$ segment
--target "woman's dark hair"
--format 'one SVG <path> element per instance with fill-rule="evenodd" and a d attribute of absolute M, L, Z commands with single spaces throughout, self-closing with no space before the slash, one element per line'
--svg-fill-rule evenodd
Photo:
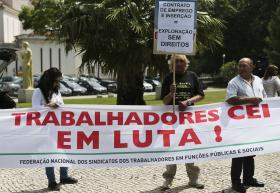
<path fill-rule="evenodd" d="M 270 64 L 266 69 L 264 74 L 264 78 L 262 79 L 266 80 L 273 76 L 277 75 L 276 74 L 275 72 L 278 71 L 278 67 L 276 65 Z"/>
<path fill-rule="evenodd" d="M 62 77 L 62 73 L 56 68 L 51 68 L 47 70 L 42 74 L 42 75 L 39 81 L 37 88 L 40 88 L 46 102 L 47 103 L 49 103 L 49 97 L 52 96 L 53 93 L 56 93 L 57 95 L 59 88 L 59 84 L 57 84 L 54 88 L 54 83 L 58 81 Z"/>

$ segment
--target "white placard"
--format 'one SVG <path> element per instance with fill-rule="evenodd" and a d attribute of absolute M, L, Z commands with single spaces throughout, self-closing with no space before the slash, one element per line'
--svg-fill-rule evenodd
<path fill-rule="evenodd" d="M 158 1 L 156 10 L 155 33 L 154 53 L 173 53 L 194 54 L 195 49 L 196 27 L 196 1 Z"/>

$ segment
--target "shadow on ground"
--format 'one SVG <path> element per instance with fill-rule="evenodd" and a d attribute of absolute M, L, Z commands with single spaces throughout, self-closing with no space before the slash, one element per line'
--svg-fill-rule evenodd
<path fill-rule="evenodd" d="M 228 189 L 224 189 L 219 191 L 211 192 L 212 193 L 238 193 L 235 191 L 230 187 L 226 188 Z"/>
<path fill-rule="evenodd" d="M 156 188 L 152 190 L 145 191 L 141 191 L 138 193 L 178 193 L 184 190 L 185 190 L 190 188 L 192 188 L 187 185 L 183 185 L 181 186 L 175 187 L 170 189 L 164 190 L 163 190 L 161 186 Z"/>
<path fill-rule="evenodd" d="M 41 193 L 52 192 L 46 188 L 42 189 L 29 191 L 25 191 L 13 192 L 14 193 Z"/>
<path fill-rule="evenodd" d="M 152 190 L 146 191 L 141 191 L 138 193 L 179 193 L 183 191 L 191 188 L 193 189 L 194 188 L 187 186 L 189 185 L 182 185 L 184 186 L 180 186 L 165 190 L 164 189 L 163 191 L 161 186 L 156 188 Z M 230 188 L 232 187 L 229 187 L 229 188 L 218 191 L 212 192 L 210 193 L 236 193 L 235 191 Z"/>

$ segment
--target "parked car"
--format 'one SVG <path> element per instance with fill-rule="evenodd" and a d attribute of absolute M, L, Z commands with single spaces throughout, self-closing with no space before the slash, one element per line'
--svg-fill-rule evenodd
<path fill-rule="evenodd" d="M 110 92 L 116 93 L 117 91 L 117 83 L 116 81 L 108 80 L 100 80 L 100 85 L 101 85 L 107 88 L 107 91 Z"/>
<path fill-rule="evenodd" d="M 99 83 L 99 80 L 95 77 L 91 75 L 80 75 L 79 79 L 82 80 L 87 80 L 97 82 Z"/>
<path fill-rule="evenodd" d="M 13 76 L 4 76 L 6 77 L 2 77 L 1 82 L 6 84 L 8 87 L 8 94 L 11 96 L 18 96 L 18 92 L 21 87 L 22 89 L 22 84 L 23 82 L 21 77 Z"/>
<path fill-rule="evenodd" d="M 0 82 L 0 92 L 3 92 L 8 93 L 9 91 L 9 87 L 7 83 Z"/>
<path fill-rule="evenodd" d="M 96 81 L 92 81 L 85 79 L 87 80 L 81 80 L 77 83 L 83 87 L 87 88 L 88 92 L 88 94 L 107 94 L 107 89 L 108 88 L 104 87 L 97 82 Z"/>
<path fill-rule="evenodd" d="M 153 86 L 150 84 L 144 81 L 143 84 L 143 88 L 145 92 L 152 92 L 153 90 Z"/>
<path fill-rule="evenodd" d="M 155 91 L 155 89 L 157 86 L 161 86 L 161 85 L 160 81 L 152 78 L 146 78 L 145 81 L 146 82 L 152 85 L 153 87 L 153 91 Z"/>
<path fill-rule="evenodd" d="M 12 83 L 20 85 L 20 88 L 23 88 L 23 79 L 21 78 L 19 78 L 14 81 Z"/>
<path fill-rule="evenodd" d="M 72 95 L 85 95 L 87 93 L 87 89 L 81 86 L 77 83 L 73 81 L 71 81 L 67 79 L 63 79 L 62 78 L 61 83 L 68 88 L 70 88 L 72 91 Z"/>
<path fill-rule="evenodd" d="M 203 80 L 199 78 L 200 79 L 198 79 L 200 83 L 202 86 L 203 90 L 205 90 L 209 87 L 208 86 Z"/>
<path fill-rule="evenodd" d="M 20 77 L 16 76 L 5 76 L 1 78 L 1 82 L 13 82 L 19 79 L 22 79 Z"/>
<path fill-rule="evenodd" d="M 40 75 L 33 75 L 33 87 L 36 88 L 39 83 L 40 77 Z"/>
<path fill-rule="evenodd" d="M 20 85 L 12 82 L 7 82 L 6 84 L 8 85 L 9 89 L 8 90 L 8 94 L 11 96 L 18 96 L 18 92 L 21 87 Z"/>
<path fill-rule="evenodd" d="M 60 84 L 60 89 L 59 90 L 62 96 L 71 96 L 72 94 L 72 90 L 69 88 L 68 88 L 61 83 Z"/>
<path fill-rule="evenodd" d="M 63 73 L 63 79 L 67 79 L 71 81 L 73 81 L 77 83 L 79 80 L 80 79 L 73 75 L 64 75 Z"/>

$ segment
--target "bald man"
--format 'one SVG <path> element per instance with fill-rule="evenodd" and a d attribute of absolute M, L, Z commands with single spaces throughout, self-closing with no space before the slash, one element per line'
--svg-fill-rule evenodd
<path fill-rule="evenodd" d="M 257 76 L 253 76 L 252 72 L 254 68 L 253 61 L 249 58 L 241 58 L 238 63 L 238 73 L 240 74 L 235 77 L 228 83 L 226 97 L 226 102 L 231 105 L 255 104 L 259 104 L 266 95 L 265 91 L 263 87 L 262 80 Z M 255 168 L 254 163 L 254 156 L 248 156 L 246 157 L 232 158 L 231 173 L 232 189 L 238 192 L 242 193 L 246 193 L 246 187 L 264 187 L 264 184 L 258 181 L 253 177 Z M 240 177 L 243 169 L 243 183 L 241 183 Z"/>

